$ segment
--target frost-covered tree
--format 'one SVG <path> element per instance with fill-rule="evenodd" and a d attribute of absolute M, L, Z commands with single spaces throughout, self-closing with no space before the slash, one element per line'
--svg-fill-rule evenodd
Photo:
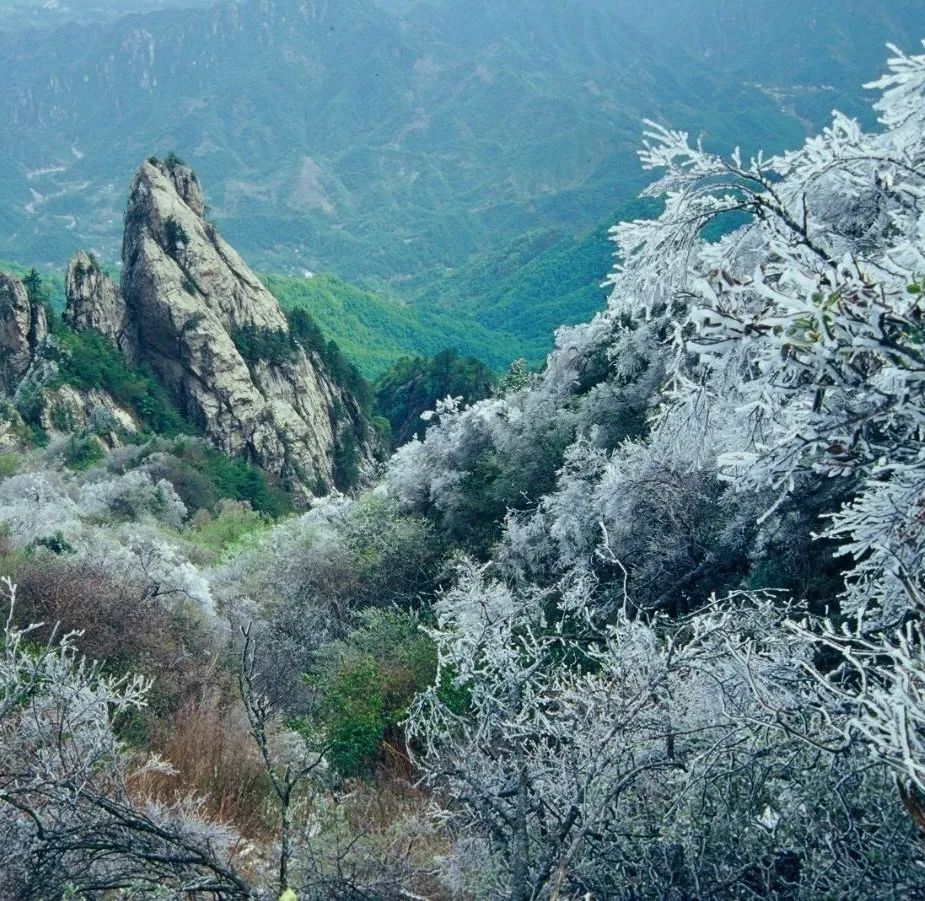
<path fill-rule="evenodd" d="M 202 819 L 192 798 L 167 807 L 134 795 L 131 785 L 151 769 L 162 769 L 167 765 L 155 758 L 138 764 L 118 739 L 115 725 L 145 706 L 150 684 L 140 677 L 112 677 L 77 654 L 71 634 L 38 645 L 30 641 L 33 629 L 14 626 L 11 613 L 5 621 L 0 649 L 0 833 L 5 853 L 0 868 L 4 890 L 12 897 L 60 897 L 72 892 L 94 895 L 114 891 L 168 890 L 180 894 L 194 892 L 249 898 L 251 891 L 228 860 L 236 837 L 227 827 Z M 15 590 L 6 583 L 7 599 L 11 612 L 15 604 Z"/>
<path fill-rule="evenodd" d="M 660 427 L 687 441 L 696 436 L 678 423 L 711 423 L 701 440 L 709 441 L 722 473 L 738 491 L 768 489 L 781 500 L 807 472 L 823 478 L 851 477 L 861 482 L 850 502 L 835 513 L 829 532 L 857 563 L 848 577 L 847 608 L 891 624 L 919 605 L 923 564 L 919 511 L 925 485 L 922 300 L 925 249 L 922 245 L 925 148 L 925 56 L 907 56 L 895 49 L 888 76 L 872 85 L 884 92 L 877 106 L 885 130 L 869 136 L 853 121 L 837 114 L 832 125 L 798 151 L 770 159 L 715 156 L 690 143 L 685 134 L 653 127 L 643 157 L 645 165 L 665 172 L 647 193 L 665 198 L 666 210 L 658 220 L 621 225 L 615 232 L 625 262 L 614 278 L 614 299 L 639 314 L 667 304 L 677 311 L 677 356 L 669 395 L 661 410 Z M 702 240 L 699 231 L 710 220 L 730 212 L 748 213 L 752 222 L 713 245 Z"/>
<path fill-rule="evenodd" d="M 844 630 L 833 626 L 815 639 L 821 647 L 843 653 L 843 661 L 828 677 L 832 703 L 851 706 L 849 733 L 862 736 L 904 776 L 905 790 L 920 789 L 925 713 L 919 679 L 925 555 L 922 509 L 925 504 L 925 341 L 923 337 L 925 254 L 925 55 L 909 56 L 894 48 L 887 75 L 870 86 L 883 92 L 876 106 L 884 130 L 866 135 L 855 122 L 837 114 L 831 127 L 800 150 L 771 159 L 721 158 L 691 144 L 685 134 L 653 127 L 642 161 L 665 172 L 649 191 L 665 198 L 666 210 L 657 221 L 621 226 L 615 234 L 626 262 L 614 278 L 614 303 L 643 315 L 667 306 L 676 312 L 676 359 L 657 431 L 685 442 L 696 436 L 714 457 L 721 477 L 737 492 L 767 492 L 766 519 L 807 479 L 839 480 L 845 485 L 842 505 L 832 508 L 823 536 L 839 546 L 846 586 L 839 600 L 841 612 L 855 618 Z M 712 245 L 698 237 L 707 221 L 732 212 L 749 214 L 750 223 Z M 710 423 L 707 431 L 687 427 L 691 423 Z"/>
<path fill-rule="evenodd" d="M 808 702 L 820 689 L 804 665 L 812 659 L 807 645 L 793 646 L 777 602 L 738 594 L 678 622 L 661 617 L 646 623 L 623 608 L 604 619 L 596 605 L 590 579 L 576 576 L 555 591 L 516 591 L 469 564 L 437 606 L 438 685 L 420 697 L 410 716 L 410 737 L 430 782 L 448 793 L 451 822 L 467 840 L 459 853 L 490 884 L 481 886 L 487 896 L 526 899 L 561 896 L 652 897 L 704 895 L 812 897 L 894 885 L 899 896 L 917 879 L 916 863 L 908 858 L 911 827 L 898 807 L 877 803 L 890 788 L 889 777 L 849 744 L 833 741 L 831 748 L 810 748 L 798 734 L 829 734 L 819 706 Z"/>
<path fill-rule="evenodd" d="M 890 790 L 894 772 L 913 821 L 923 823 L 922 756 L 925 735 L 921 672 L 925 466 L 922 383 L 925 276 L 925 57 L 894 52 L 878 105 L 883 129 L 870 135 L 844 116 L 798 151 L 770 159 L 712 155 L 685 135 L 652 124 L 642 162 L 665 172 L 647 193 L 664 199 L 663 215 L 615 229 L 620 259 L 607 310 L 587 326 L 560 333 L 545 375 L 505 395 L 444 416 L 421 443 L 404 448 L 391 465 L 387 484 L 404 504 L 452 520 L 471 498 L 470 483 L 514 460 L 538 459 L 540 446 L 531 412 L 560 424 L 562 445 L 543 464 L 545 480 L 506 504 L 507 519 L 495 539 L 491 579 L 469 568 L 437 605 L 442 682 L 419 702 L 410 721 L 427 776 L 459 800 L 453 815 L 481 838 L 465 854 L 495 865 L 492 892 L 533 898 L 562 891 L 756 894 L 875 893 L 890 884 L 900 896 L 920 879 L 900 862 L 913 828 Z M 832 618 L 787 623 L 787 597 L 726 592 L 755 587 L 786 587 Z M 621 719 L 624 699 L 662 665 L 671 701 L 646 690 L 639 723 Z M 664 734 L 713 774 L 703 790 L 696 768 L 665 766 Z M 651 613 L 702 608 L 713 591 L 725 598 L 682 621 Z M 697 694 L 695 727 L 674 706 L 686 691 Z M 642 760 L 653 763 L 659 778 L 620 780 Z M 632 429 L 602 434 L 631 411 L 642 421 Z M 647 655 L 633 655 L 631 636 L 648 635 Z M 658 714 L 672 724 L 657 734 L 644 717 Z M 579 584 L 583 617 L 566 612 Z M 701 725 L 719 743 L 698 745 Z"/>

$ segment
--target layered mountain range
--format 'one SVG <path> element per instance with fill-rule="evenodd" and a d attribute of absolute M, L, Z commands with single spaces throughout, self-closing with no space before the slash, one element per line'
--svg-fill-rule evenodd
<path fill-rule="evenodd" d="M 873 124 L 861 84 L 879 75 L 888 40 L 910 49 L 925 32 L 925 7 L 917 0 L 810 0 L 782 14 L 770 0 L 744 4 L 721 0 L 509 0 L 505 3 L 455 0 L 65 0 L 0 0 L 0 154 L 0 258 L 58 271 L 76 250 L 89 247 L 108 264 L 119 259 L 123 198 L 138 159 L 152 150 L 175 151 L 192 162 L 211 187 L 209 216 L 261 271 L 296 276 L 300 283 L 274 283 L 277 296 L 310 302 L 317 322 L 373 377 L 400 355 L 454 347 L 502 370 L 516 356 L 540 364 L 556 326 L 584 321 L 603 305 L 600 276 L 611 265 L 607 226 L 653 212 L 634 200 L 647 178 L 636 158 L 646 117 L 700 134 L 709 148 L 778 151 L 825 125 L 834 106 Z M 349 284 L 310 286 L 303 276 L 334 272 Z M 387 336 L 371 358 L 372 335 Z"/>
<path fill-rule="evenodd" d="M 656 10 L 635 0 L 520 0 L 376 5 L 372 0 L 227 0 L 209 8 L 176 0 L 181 9 L 139 12 L 111 22 L 74 20 L 52 31 L 15 30 L 1 35 L 0 149 L 6 164 L 0 174 L 0 259 L 59 262 L 80 246 L 91 246 L 108 260 L 117 257 L 121 198 L 136 161 L 153 148 L 180 153 L 212 184 L 213 214 L 236 244 L 263 268 L 335 271 L 348 278 L 377 277 L 400 287 L 408 274 L 452 268 L 538 228 L 577 234 L 601 224 L 644 183 L 634 157 L 646 116 L 703 133 L 708 143 L 725 148 L 739 141 L 775 150 L 800 139 L 808 124 L 819 125 L 842 95 L 826 88 L 875 76 L 886 39 L 912 39 L 924 13 L 906 0 L 884 7 L 864 0 L 807 3 L 807 18 L 841 17 L 854 26 L 840 45 L 820 51 L 812 40 L 794 46 L 784 66 L 759 46 L 784 47 L 788 34 L 769 9 L 764 17 L 713 0 Z M 794 80 L 806 75 L 813 108 L 794 108 Z M 778 83 L 790 68 L 801 75 Z M 141 1 L 120 8 L 148 9 Z M 716 22 L 735 25 L 729 35 Z"/>
<path fill-rule="evenodd" d="M 151 159 L 138 168 L 129 193 L 123 242 L 121 285 L 115 285 L 92 256 L 82 251 L 73 257 L 67 270 L 67 306 L 63 318 L 72 331 L 94 333 L 118 351 L 133 369 L 151 372 L 194 431 L 207 437 L 217 449 L 274 473 L 303 502 L 340 484 L 339 466 L 368 472 L 375 449 L 372 431 L 356 398 L 338 381 L 311 340 L 294 332 L 272 295 L 205 218 L 205 203 L 197 176 L 180 162 Z M 69 352 L 49 332 L 43 307 L 16 278 L 0 276 L 0 358 L 4 359 L 3 388 L 19 400 L 27 391 L 38 409 L 35 417 L 46 431 L 68 431 L 94 420 L 101 406 L 119 426 L 103 433 L 110 444 L 141 430 L 139 410 L 97 390 L 74 391 L 74 385 L 60 384 L 58 361 Z"/>

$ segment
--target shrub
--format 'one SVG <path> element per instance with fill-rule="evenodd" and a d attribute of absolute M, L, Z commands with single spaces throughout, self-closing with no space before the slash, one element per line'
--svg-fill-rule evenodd
<path fill-rule="evenodd" d="M 350 776 L 370 772 L 386 745 L 400 754 L 404 744 L 399 725 L 415 695 L 433 682 L 436 672 L 436 651 L 430 638 L 418 628 L 417 617 L 402 613 L 367 609 L 361 615 L 361 625 L 344 640 L 331 643 L 319 651 L 317 662 L 309 678 L 320 694 L 320 716 L 330 749 L 329 760 L 342 775 Z"/>
<path fill-rule="evenodd" d="M 101 566 L 41 550 L 17 562 L 12 574 L 17 586 L 16 622 L 22 625 L 44 623 L 35 637 L 45 641 L 52 633 L 81 632 L 74 640 L 81 653 L 92 659 L 103 661 L 106 671 L 119 675 L 138 672 L 155 679 L 150 699 L 150 712 L 156 716 L 171 713 L 221 680 L 215 672 L 215 652 L 208 638 L 195 621 L 179 612 L 169 612 L 138 583 L 111 577 Z M 141 738 L 150 726 L 150 720 L 146 717 L 131 725 L 136 739 Z"/>
<path fill-rule="evenodd" d="M 422 438 L 427 426 L 421 417 L 424 412 L 433 410 L 438 402 L 449 396 L 458 397 L 467 405 L 489 396 L 494 385 L 494 377 L 486 366 L 474 358 L 461 358 L 454 350 L 445 350 L 430 359 L 416 358 L 404 358 L 398 361 L 376 381 L 376 406 L 388 420 L 396 443 L 403 444 L 415 437 Z"/>
<path fill-rule="evenodd" d="M 14 475 L 18 472 L 22 462 L 21 454 L 11 451 L 0 452 L 0 479 Z"/>
<path fill-rule="evenodd" d="M 183 440 L 174 443 L 174 454 L 191 465 L 213 485 L 218 498 L 245 501 L 256 511 L 275 518 L 293 510 L 292 500 L 269 473 L 242 460 L 227 456 L 203 443 Z"/>
<path fill-rule="evenodd" d="M 123 475 L 85 483 L 80 489 L 79 502 L 84 518 L 112 524 L 113 520 L 135 522 L 151 517 L 171 528 L 180 529 L 187 515 L 187 509 L 171 484 L 165 479 L 154 481 L 148 472 L 133 470 Z"/>
<path fill-rule="evenodd" d="M 39 537 L 33 540 L 29 546 L 30 550 L 34 550 L 39 548 L 43 548 L 56 555 L 60 556 L 73 553 L 75 548 L 66 540 L 61 530 L 56 530 L 53 534 Z"/>
<path fill-rule="evenodd" d="M 174 257 L 181 246 L 186 246 L 189 242 L 189 237 L 182 224 L 175 218 L 171 216 L 165 221 L 164 228 L 165 241 L 168 252 Z"/>
<path fill-rule="evenodd" d="M 199 510 L 217 511 L 219 502 L 225 499 L 248 503 L 253 510 L 268 517 L 277 518 L 293 511 L 293 501 L 275 476 L 240 459 L 226 456 L 200 438 L 181 437 L 171 441 L 152 440 L 141 451 L 139 457 L 132 465 L 142 465 L 155 482 L 163 478 L 172 485 L 188 510 L 193 513 Z"/>
<path fill-rule="evenodd" d="M 245 326 L 233 330 L 230 336 L 243 360 L 250 365 L 262 362 L 272 365 L 282 365 L 296 359 L 296 347 L 290 335 L 285 330 L 274 330 L 251 326 Z"/>
<path fill-rule="evenodd" d="M 206 510 L 201 510 L 194 519 L 186 535 L 197 544 L 218 554 L 232 547 L 248 536 L 267 527 L 269 517 L 252 509 L 249 503 L 241 501 L 223 500 L 218 502 L 217 510 L 214 516 Z"/>
<path fill-rule="evenodd" d="M 40 424 L 41 416 L 44 406 L 44 400 L 41 388 L 30 381 L 26 380 L 20 384 L 15 396 L 15 411 L 20 415 L 22 419 L 31 429 L 36 438 L 40 435 L 44 436 Z M 35 441 L 38 444 L 44 445 L 48 439 Z"/>
<path fill-rule="evenodd" d="M 110 394 L 117 403 L 133 411 L 141 422 L 153 432 L 167 436 L 194 432 L 193 428 L 174 407 L 167 393 L 148 370 L 130 368 L 117 348 L 100 335 L 88 331 L 76 332 L 62 325 L 55 325 L 57 348 L 49 354 L 58 365 L 58 377 L 47 387 L 54 388 L 66 383 L 80 390 L 100 389 Z M 30 396 L 18 400 L 17 405 L 26 420 L 32 422 L 37 414 L 32 408 L 42 400 Z"/>
<path fill-rule="evenodd" d="M 65 465 L 72 469 L 79 471 L 89 469 L 104 459 L 105 451 L 99 439 L 95 436 L 80 438 L 76 436 L 72 436 L 66 445 L 63 454 Z"/>
<path fill-rule="evenodd" d="M 146 470 L 155 481 L 163 479 L 171 484 L 189 511 L 213 510 L 221 498 L 212 482 L 191 464 L 169 453 L 157 452 L 144 465 Z"/>

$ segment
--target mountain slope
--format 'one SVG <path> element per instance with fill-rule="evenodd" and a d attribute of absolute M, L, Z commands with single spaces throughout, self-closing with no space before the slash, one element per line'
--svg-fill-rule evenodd
<path fill-rule="evenodd" d="M 25 27 L 48 28 L 71 22 L 91 23 L 108 21 L 130 13 L 165 9 L 210 6 L 215 0 L 0 0 L 0 29 L 19 29 Z"/>
<path fill-rule="evenodd" d="M 304 3 L 297 0 L 249 0 L 220 6 L 128 16 L 108 25 L 71 25 L 46 34 L 16 33 L 0 37 L 0 60 L 7 75 L 0 89 L 1 151 L 9 164 L 0 175 L 0 205 L 11 226 L 0 241 L 0 256 L 55 260 L 86 243 L 112 259 L 118 236 L 120 199 L 136 160 L 153 148 L 178 151 L 215 187 L 213 214 L 233 242 L 263 268 L 282 266 L 392 279 L 432 267 L 457 266 L 474 253 L 495 249 L 531 229 L 554 227 L 576 232 L 593 227 L 641 185 L 634 156 L 644 115 L 704 130 L 711 141 L 727 144 L 747 109 L 753 142 L 783 144 L 802 129 L 758 89 L 721 83 L 704 65 L 647 41 L 614 12 L 602 6 L 534 0 L 466 7 L 421 7 L 400 19 L 364 0 Z"/>
<path fill-rule="evenodd" d="M 886 42 L 893 42 L 913 51 L 925 33 L 925 10 L 919 0 L 892 0 L 888 4 L 875 0 L 807 0 L 798 4 L 781 4 L 780 0 L 758 0 L 745 4 L 731 0 L 660 0 L 659 4 L 639 0 L 614 0 L 614 6 L 651 39 L 673 43 L 728 77 L 759 83 L 801 115 L 823 123 L 832 106 L 870 121 L 873 113 L 858 89 L 858 83 L 878 76 L 883 68 Z"/>
<path fill-rule="evenodd" d="M 725 0 L 509 0 L 503 4 L 486 0 L 244 0 L 203 8 L 204 0 L 175 0 L 181 7 L 99 21 L 85 4 L 79 20 L 52 31 L 0 33 L 0 122 L 0 257 L 59 266 L 76 248 L 90 247 L 109 264 L 118 258 L 123 192 L 138 159 L 155 149 L 178 151 L 212 186 L 209 216 L 260 270 L 286 273 L 329 272 L 355 285 L 345 334 L 338 330 L 345 293 L 328 291 L 328 332 L 344 343 L 369 374 L 394 358 L 394 352 L 433 353 L 445 345 L 482 356 L 497 369 L 519 354 L 538 361 L 550 346 L 553 327 L 588 317 L 600 304 L 599 277 L 610 262 L 604 231 L 646 181 L 635 160 L 647 116 L 701 134 L 709 147 L 778 150 L 825 122 L 833 105 L 869 118 L 856 85 L 878 73 L 887 39 L 909 46 L 925 29 L 925 7 L 913 0 L 884 4 L 869 0 L 740 4 Z M 157 0 L 117 0 L 107 10 L 144 10 Z M 380 323 L 390 332 L 381 350 L 364 352 Z M 362 292 L 369 288 L 401 302 L 382 307 Z M 290 282 L 289 293 L 313 292 Z"/>

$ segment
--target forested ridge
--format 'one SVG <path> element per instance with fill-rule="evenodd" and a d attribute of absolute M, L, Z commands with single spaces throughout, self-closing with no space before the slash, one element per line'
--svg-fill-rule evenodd
<path fill-rule="evenodd" d="M 399 448 L 345 493 L 332 489 L 298 510 L 277 479 L 152 416 L 166 415 L 141 371 L 127 403 L 150 428 L 127 435 L 26 417 L 37 369 L 7 392 L 0 415 L 0 570 L 9 607 L 0 653 L 0 891 L 11 898 L 97 897 L 334 898 L 917 898 L 925 895 L 925 528 L 925 380 L 925 56 L 892 47 L 870 127 L 841 114 L 799 148 L 773 156 L 714 153 L 684 131 L 648 123 L 639 159 L 652 181 L 644 196 L 650 216 L 617 224 L 606 308 L 586 322 L 561 328 L 542 370 L 518 361 L 497 378 L 479 361 L 449 352 L 398 361 L 369 389 L 303 311 L 277 330 L 237 328 L 227 339 L 265 380 L 296 356 L 321 360 L 343 399 L 378 412 Z M 36 359 L 49 391 L 123 378 L 105 352 L 83 354 L 87 333 L 54 323 Z M 37 343 L 43 298 L 7 280 L 31 318 L 22 341 Z M 189 186 L 190 173 L 158 162 L 139 176 Z M 196 284 L 179 286 L 185 297 L 211 297 Z"/>
<path fill-rule="evenodd" d="M 447 347 L 479 357 L 499 372 L 519 356 L 538 367 L 551 349 L 554 328 L 585 321 L 604 308 L 600 279 L 609 266 L 608 226 L 641 215 L 636 197 L 646 181 L 636 162 L 641 120 L 647 116 L 702 136 L 707 148 L 782 151 L 825 125 L 834 107 L 874 124 L 862 83 L 875 76 L 887 41 L 905 41 L 925 28 L 925 13 L 917 0 L 809 0 L 781 15 L 772 2 L 596 0 L 415 0 L 55 0 L 0 0 L 0 122 L 0 223 L 0 258 L 36 266 L 44 276 L 60 269 L 77 248 L 92 249 L 107 268 L 118 258 L 123 191 L 139 158 L 176 152 L 210 185 L 208 217 L 285 295 L 319 301 L 314 316 L 369 378 L 403 355 L 432 355 Z M 308 273 L 323 274 L 327 283 L 305 284 Z"/>

